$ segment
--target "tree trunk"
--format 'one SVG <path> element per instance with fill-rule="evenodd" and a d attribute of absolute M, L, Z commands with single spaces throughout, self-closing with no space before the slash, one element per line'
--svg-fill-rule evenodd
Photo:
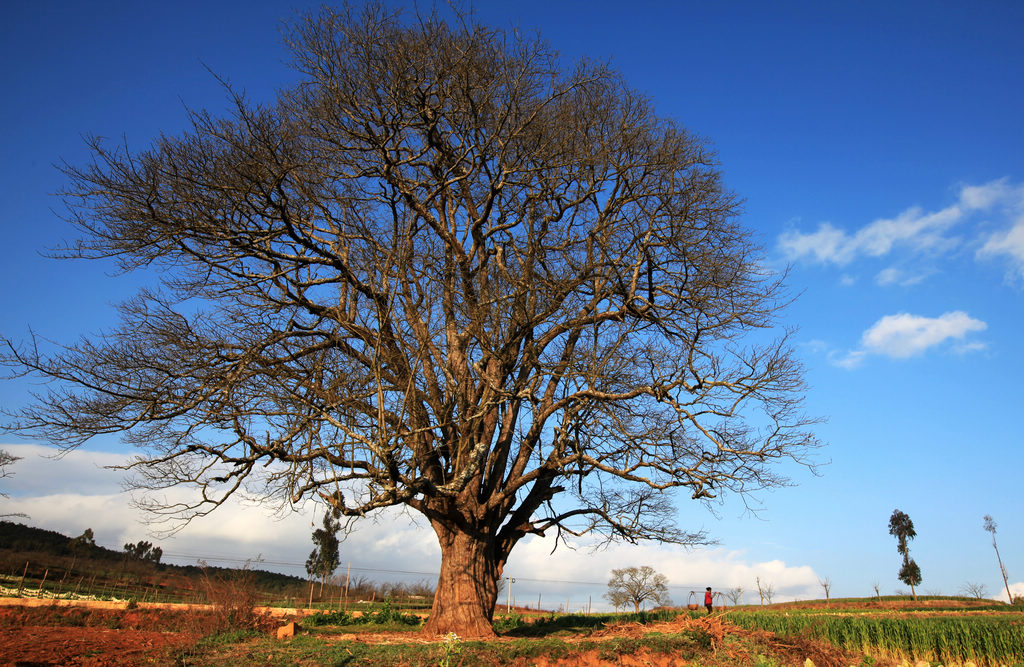
<path fill-rule="evenodd" d="M 495 634 L 492 625 L 493 614 L 497 598 L 497 582 L 501 574 L 504 559 L 497 558 L 493 537 L 485 534 L 463 532 L 455 528 L 441 525 L 434 521 L 433 526 L 438 535 L 442 553 L 441 570 L 430 616 L 423 630 L 424 635 L 443 635 L 453 631 L 461 637 L 491 637 Z"/>
<path fill-rule="evenodd" d="M 1008 603 L 1013 604 L 1013 595 L 1009 589 L 1007 572 L 1002 563 L 1000 554 L 999 554 L 995 539 L 994 528 L 993 529 L 993 546 L 997 555 L 997 559 L 1004 582 L 1005 589 L 1008 595 Z"/>

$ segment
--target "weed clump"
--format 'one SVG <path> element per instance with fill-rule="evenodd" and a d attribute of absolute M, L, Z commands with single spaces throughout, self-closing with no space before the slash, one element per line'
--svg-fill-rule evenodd
<path fill-rule="evenodd" d="M 198 635 L 205 636 L 236 632 L 268 632 L 276 626 L 269 612 L 257 612 L 259 595 L 254 576 L 247 563 L 240 569 L 222 573 L 211 573 L 205 563 L 201 563 L 203 571 L 201 579 L 202 588 L 209 606 L 209 611 L 195 613 L 192 617 L 190 630 Z"/>

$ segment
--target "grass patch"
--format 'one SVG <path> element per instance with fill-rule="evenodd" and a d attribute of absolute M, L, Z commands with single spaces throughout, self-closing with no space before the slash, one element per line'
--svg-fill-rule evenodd
<path fill-rule="evenodd" d="M 240 644 L 208 643 L 190 656 L 189 664 L 211 666 L 260 664 L 265 665 L 367 665 L 383 667 L 437 667 L 446 656 L 442 642 L 427 644 L 371 644 L 352 642 L 328 642 L 320 635 L 306 635 L 283 643 L 266 637 Z M 508 642 L 465 641 L 460 644 L 458 656 L 451 664 L 493 666 L 505 665 L 516 661 L 543 658 L 550 660 L 569 659 L 593 652 L 603 660 L 614 661 L 621 655 L 633 655 L 644 652 L 655 654 L 670 654 L 679 659 L 698 660 L 709 653 L 709 645 L 699 638 L 683 635 L 631 639 L 620 638 L 601 641 L 570 642 L 559 638 L 521 638 Z"/>

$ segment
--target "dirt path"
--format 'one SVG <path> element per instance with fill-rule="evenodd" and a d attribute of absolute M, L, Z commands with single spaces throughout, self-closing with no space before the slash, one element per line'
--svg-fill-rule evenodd
<path fill-rule="evenodd" d="M 19 628 L 4 628 L 0 641 L 0 665 L 27 667 L 78 665 L 101 666 L 155 664 L 172 664 L 170 653 L 173 648 L 184 648 L 193 642 L 194 638 L 180 633 L 138 630 L 113 629 L 92 627 L 62 627 L 24 626 Z"/>

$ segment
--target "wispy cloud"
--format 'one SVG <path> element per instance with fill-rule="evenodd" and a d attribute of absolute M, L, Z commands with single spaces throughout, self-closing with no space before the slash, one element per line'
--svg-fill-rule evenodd
<path fill-rule="evenodd" d="M 863 333 L 860 347 L 843 355 L 832 355 L 831 362 L 838 366 L 850 369 L 858 366 L 869 354 L 896 359 L 904 359 L 923 354 L 928 350 L 952 341 L 957 342 L 953 347 L 954 352 L 961 354 L 985 349 L 984 343 L 964 340 L 970 333 L 987 330 L 987 323 L 971 317 L 963 311 L 951 311 L 934 318 L 904 313 L 884 316 Z"/>
<path fill-rule="evenodd" d="M 1008 260 L 1011 268 L 1010 273 L 1011 277 L 1024 280 L 1024 214 L 1020 214 L 1011 228 L 991 234 L 987 237 L 984 244 L 978 251 L 978 258 L 1002 258 Z"/>
<path fill-rule="evenodd" d="M 945 236 L 946 232 L 964 217 L 965 209 L 960 205 L 954 205 L 929 214 L 917 207 L 909 208 L 894 218 L 877 220 L 851 234 L 826 222 L 820 224 L 817 231 L 808 234 L 795 229 L 788 230 L 779 237 L 779 247 L 788 260 L 809 259 L 822 263 L 846 265 L 862 256 L 878 257 L 886 255 L 897 247 L 906 247 L 919 251 L 931 249 L 945 249 L 957 244 L 958 240 Z"/>
<path fill-rule="evenodd" d="M 923 281 L 927 278 L 928 273 L 923 271 L 915 272 L 911 273 L 894 267 L 889 267 L 876 274 L 875 281 L 879 286 L 888 286 L 892 285 L 905 286 L 910 286 L 915 285 Z"/>
<path fill-rule="evenodd" d="M 778 249 L 790 261 L 802 260 L 845 266 L 861 258 L 881 258 L 902 249 L 913 254 L 947 252 L 968 243 L 981 247 L 977 254 L 979 258 L 1005 256 L 1013 262 L 1015 269 L 1024 277 L 1024 184 L 1012 184 L 1005 178 L 978 185 L 960 185 L 957 202 L 939 210 L 927 211 L 917 206 L 908 208 L 894 217 L 878 219 L 852 232 L 837 227 L 829 222 L 822 222 L 815 231 L 807 233 L 796 228 L 787 229 L 778 239 Z M 994 218 L 986 222 L 1000 227 L 999 231 L 966 239 L 953 233 L 956 227 L 981 213 L 992 214 Z M 896 278 L 895 269 L 887 269 L 878 274 L 876 282 L 881 285 L 906 285 L 908 278 L 919 281 L 927 275 L 919 271 L 903 278 Z"/>

